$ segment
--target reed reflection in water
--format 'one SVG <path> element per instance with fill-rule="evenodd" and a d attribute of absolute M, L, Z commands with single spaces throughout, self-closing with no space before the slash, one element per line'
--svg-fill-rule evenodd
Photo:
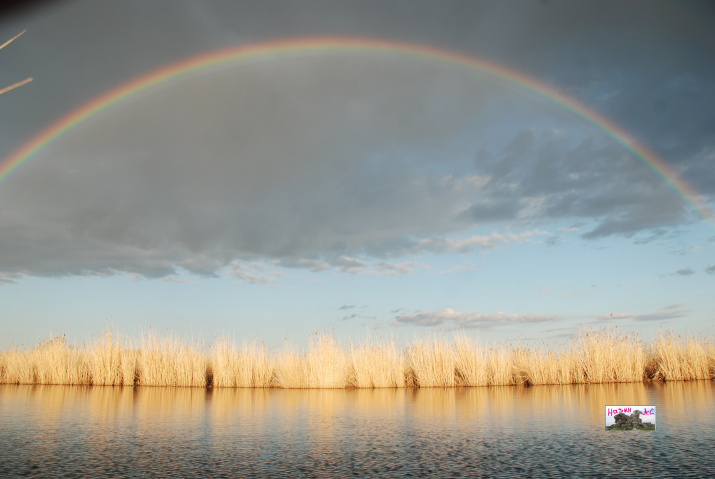
<path fill-rule="evenodd" d="M 131 477 L 240 477 L 417 476 L 586 476 L 609 474 L 624 476 L 715 476 L 715 459 L 711 453 L 715 427 L 711 414 L 715 396 L 713 381 L 682 382 L 523 387 L 322 390 L 82 387 L 74 386 L 0 386 L 0 476 Z M 604 431 L 604 408 L 605 404 L 650 404 L 658 406 L 658 430 L 654 432 Z"/>

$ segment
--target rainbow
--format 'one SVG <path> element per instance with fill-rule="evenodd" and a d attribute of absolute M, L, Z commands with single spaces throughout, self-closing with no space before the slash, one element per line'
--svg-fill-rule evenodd
<path fill-rule="evenodd" d="M 660 158 L 616 124 L 583 104 L 551 87 L 521 73 L 498 64 L 459 53 L 428 46 L 372 39 L 332 37 L 310 37 L 268 42 L 213 51 L 165 66 L 128 82 L 86 103 L 39 133 L 0 164 L 0 182 L 4 181 L 10 174 L 53 142 L 82 123 L 128 98 L 167 82 L 209 68 L 279 54 L 298 54 L 302 55 L 353 51 L 364 52 L 385 52 L 428 59 L 443 63 L 468 67 L 491 76 L 509 85 L 515 86 L 536 97 L 541 98 L 569 112 L 602 132 L 640 161 L 662 179 L 679 197 L 692 206 L 703 219 L 715 223 L 715 216 L 700 195 Z"/>

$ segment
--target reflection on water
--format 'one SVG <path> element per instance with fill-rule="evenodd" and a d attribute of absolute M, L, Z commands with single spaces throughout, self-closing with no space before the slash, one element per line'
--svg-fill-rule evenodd
<path fill-rule="evenodd" d="M 715 476 L 715 458 L 712 453 L 715 424 L 711 414 L 715 397 L 714 381 L 688 382 L 612 384 L 600 385 L 432 389 L 322 390 L 147 388 L 44 386 L 0 386 L 0 476 L 129 477 L 256 477 L 419 476 L 589 476 L 608 474 L 623 476 Z M 604 406 L 608 404 L 652 404 L 658 408 L 658 428 L 656 432 L 604 431 Z"/>

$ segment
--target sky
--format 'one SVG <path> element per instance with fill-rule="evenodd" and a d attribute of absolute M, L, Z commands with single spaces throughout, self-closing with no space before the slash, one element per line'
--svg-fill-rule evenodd
<path fill-rule="evenodd" d="M 0 88 L 32 76 L 32 81 L 0 97 L 0 345 L 31 344 L 59 333 L 78 343 L 111 327 L 131 337 L 150 327 L 209 342 L 217 334 L 279 346 L 286 338 L 302 345 L 313 332 L 326 331 L 356 343 L 367 337 L 415 338 L 456 331 L 488 341 L 568 342 L 580 328 L 616 327 L 649 340 L 662 329 L 691 335 L 712 334 L 715 305 L 715 5 L 706 1 L 311 1 L 47 1 L 0 10 L 0 42 L 27 31 L 0 51 Z"/>

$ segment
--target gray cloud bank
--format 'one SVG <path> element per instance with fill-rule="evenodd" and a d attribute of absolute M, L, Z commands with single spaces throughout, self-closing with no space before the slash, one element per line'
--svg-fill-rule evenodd
<path fill-rule="evenodd" d="M 579 232 L 585 241 L 616 235 L 631 237 L 693 222 L 693 215 L 664 182 L 607 137 L 563 111 L 524 92 L 501 86 L 488 75 L 432 62 L 373 52 L 267 58 L 169 84 L 106 110 L 53 143 L 0 185 L 0 281 L 10 282 L 23 275 L 52 276 L 127 272 L 166 278 L 179 269 L 210 276 L 225 268 L 239 280 L 257 284 L 275 281 L 276 275 L 245 267 L 258 261 L 319 272 L 331 268 L 344 273 L 408 274 L 420 265 L 399 259 L 413 254 L 466 253 L 520 241 L 541 241 L 552 223 L 573 221 L 583 225 Z M 0 135 L 3 146 L 38 129 L 36 115 L 54 112 L 60 117 L 129 75 L 127 79 L 199 51 L 280 37 L 332 33 L 314 25 L 310 12 L 334 21 L 340 34 L 375 36 L 432 44 L 501 60 L 553 84 L 627 126 L 705 196 L 715 194 L 715 173 L 711 167 L 715 143 L 715 86 L 713 68 L 691 49 L 708 30 L 670 31 L 663 12 L 649 16 L 628 6 L 622 13 L 636 23 L 613 25 L 616 3 L 584 3 L 581 11 L 562 2 L 524 7 L 510 13 L 497 2 L 454 2 L 452 10 L 417 2 L 409 15 L 395 2 L 355 2 L 363 7 L 307 2 L 305 7 L 271 15 L 263 5 L 246 3 L 256 26 L 237 32 L 225 20 L 242 9 L 235 7 L 204 8 L 180 1 L 159 26 L 136 22 L 137 42 L 158 28 L 172 41 L 150 43 L 133 62 L 115 50 L 93 51 L 110 38 L 95 25 L 91 41 L 70 39 L 61 48 L 85 53 L 102 65 L 114 54 L 115 62 L 72 77 L 57 59 L 36 67 L 16 51 L 6 58 L 12 70 L 25 72 L 30 65 L 58 83 L 40 91 L 19 91 L 6 106 L 20 115 Z M 371 14 L 382 9 L 404 18 L 391 32 Z M 54 18 L 75 21 L 90 13 L 57 5 Z M 500 19 L 506 27 L 494 32 L 489 22 L 473 26 L 468 19 Z M 659 35 L 631 36 L 662 24 Z M 50 38 L 41 37 L 46 54 L 54 48 Z M 50 16 L 36 24 L 52 31 Z M 648 102 L 659 105 L 655 113 L 644 109 Z M 573 18 L 585 20 L 575 33 Z M 475 227 L 492 233 L 473 234 Z M 99 15 L 97 25 L 110 21 Z"/>

